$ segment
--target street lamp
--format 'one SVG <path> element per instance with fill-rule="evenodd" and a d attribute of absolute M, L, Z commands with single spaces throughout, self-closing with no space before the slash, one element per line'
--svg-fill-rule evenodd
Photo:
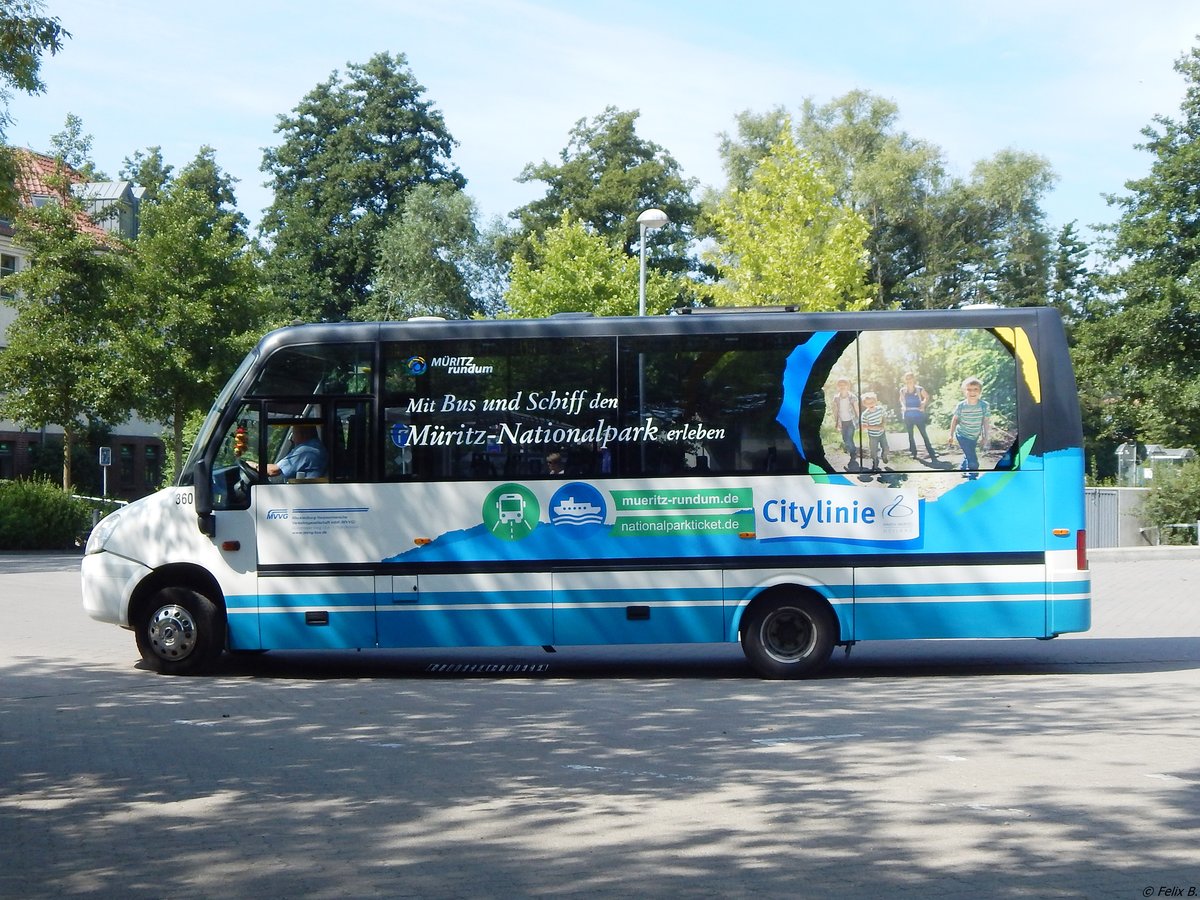
<path fill-rule="evenodd" d="M 667 214 L 656 207 L 643 211 L 636 220 L 639 226 L 640 238 L 640 267 L 639 290 L 639 316 L 645 316 L 646 312 L 646 236 L 647 232 L 660 228 L 669 222 Z"/>

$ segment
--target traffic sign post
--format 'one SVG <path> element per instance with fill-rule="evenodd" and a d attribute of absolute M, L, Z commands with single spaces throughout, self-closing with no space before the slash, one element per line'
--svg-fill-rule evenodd
<path fill-rule="evenodd" d="M 99 447 L 99 464 L 102 468 L 102 496 L 107 497 L 107 472 L 112 460 L 112 452 L 111 447 Z"/>

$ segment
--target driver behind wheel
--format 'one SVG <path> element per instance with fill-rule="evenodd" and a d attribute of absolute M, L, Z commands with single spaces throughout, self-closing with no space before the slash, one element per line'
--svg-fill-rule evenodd
<path fill-rule="evenodd" d="M 266 469 L 269 477 L 281 476 L 287 480 L 300 479 L 313 479 L 325 477 L 328 465 L 328 452 L 318 437 L 315 426 L 299 424 L 292 427 L 293 446 L 289 452 L 276 463 L 268 463 Z"/>

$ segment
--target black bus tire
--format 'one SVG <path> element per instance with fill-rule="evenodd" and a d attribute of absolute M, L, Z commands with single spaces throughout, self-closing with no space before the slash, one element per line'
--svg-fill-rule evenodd
<path fill-rule="evenodd" d="M 185 587 L 170 587 L 159 590 L 145 607 L 135 626 L 136 643 L 143 660 L 153 669 L 161 674 L 182 675 L 197 673 L 211 665 L 222 652 L 225 642 L 224 619 L 216 605 L 207 596 Z"/>
<path fill-rule="evenodd" d="M 780 679 L 800 678 L 815 674 L 827 664 L 838 634 L 837 619 L 828 603 L 815 595 L 794 592 L 789 594 L 765 597 L 752 603 L 747 611 L 741 627 L 741 643 L 745 654 L 753 669 L 763 678 Z"/>

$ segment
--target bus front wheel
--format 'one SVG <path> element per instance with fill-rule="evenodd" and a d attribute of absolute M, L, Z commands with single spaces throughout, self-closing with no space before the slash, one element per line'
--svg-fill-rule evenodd
<path fill-rule="evenodd" d="M 158 591 L 147 605 L 136 626 L 135 632 L 137 645 L 143 659 L 151 668 L 163 674 L 183 675 L 202 671 L 222 653 L 224 642 L 222 618 L 216 605 L 206 596 L 188 588 L 169 587 Z"/>
<path fill-rule="evenodd" d="M 762 677 L 776 679 L 801 678 L 815 673 L 826 664 L 831 654 L 837 634 L 837 618 L 825 601 L 812 595 L 794 594 L 786 596 L 765 597 L 751 605 L 742 624 L 741 639 L 743 650 L 753 669 Z"/>

